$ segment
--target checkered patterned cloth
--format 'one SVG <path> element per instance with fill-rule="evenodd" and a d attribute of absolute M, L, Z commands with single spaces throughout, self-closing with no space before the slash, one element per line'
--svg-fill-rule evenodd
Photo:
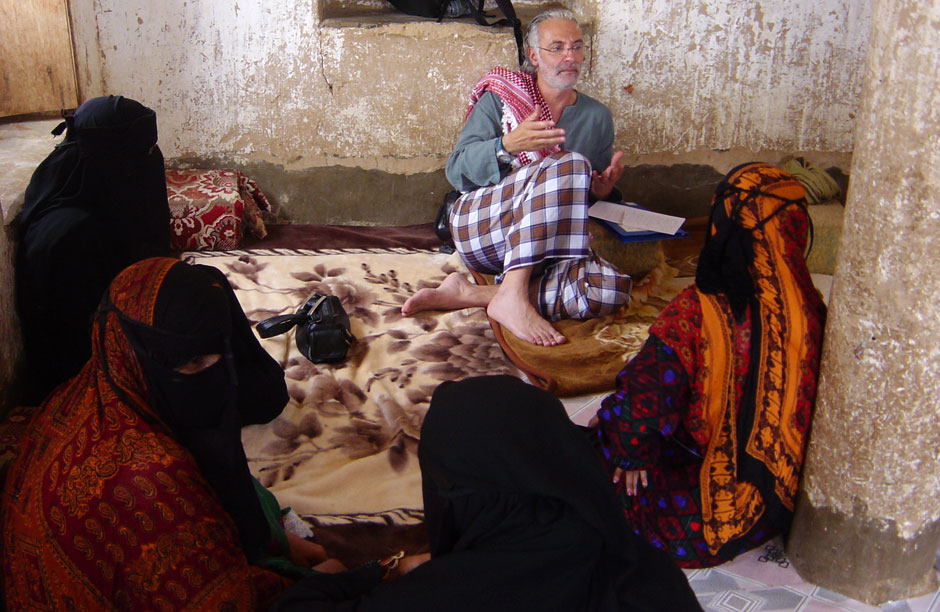
<path fill-rule="evenodd" d="M 466 193 L 455 203 L 450 221 L 455 245 L 466 265 L 479 273 L 497 275 L 496 283 L 505 272 L 519 267 L 536 266 L 542 273 L 538 304 L 542 315 L 551 321 L 566 318 L 584 319 L 608 314 L 628 300 L 632 282 L 630 278 L 594 254 L 590 247 L 587 229 L 587 213 L 591 172 L 590 162 L 578 153 L 566 151 L 556 153 L 511 173 L 498 183 Z"/>

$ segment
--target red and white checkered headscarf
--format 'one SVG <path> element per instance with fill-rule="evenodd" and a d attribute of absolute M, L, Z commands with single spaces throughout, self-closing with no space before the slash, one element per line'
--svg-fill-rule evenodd
<path fill-rule="evenodd" d="M 472 90 L 468 109 L 465 118 L 469 116 L 475 105 L 484 93 L 489 91 L 496 95 L 503 103 L 503 114 L 501 122 L 503 133 L 507 134 L 532 113 L 536 104 L 541 108 L 539 120 L 544 121 L 555 121 L 537 86 L 535 77 L 529 73 L 512 71 L 497 66 L 486 74 Z M 543 158 L 560 150 L 558 144 L 538 151 L 524 151 L 517 154 L 518 165 L 523 166 Z"/>

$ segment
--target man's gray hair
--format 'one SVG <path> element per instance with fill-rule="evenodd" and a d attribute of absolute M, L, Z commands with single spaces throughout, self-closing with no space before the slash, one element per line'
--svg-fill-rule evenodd
<path fill-rule="evenodd" d="M 580 28 L 577 18 L 572 11 L 562 8 L 553 8 L 545 11 L 535 16 L 529 23 L 525 32 L 523 51 L 524 58 L 522 70 L 533 75 L 537 72 L 537 67 L 530 62 L 528 51 L 531 47 L 538 55 L 538 32 L 539 26 L 542 22 L 553 19 L 561 19 L 573 22 Z"/>

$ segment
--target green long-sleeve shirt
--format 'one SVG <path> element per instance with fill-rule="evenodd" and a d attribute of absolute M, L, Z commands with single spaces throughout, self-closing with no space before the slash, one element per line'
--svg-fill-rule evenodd
<path fill-rule="evenodd" d="M 503 104 L 495 94 L 486 91 L 476 104 L 462 129 L 445 169 L 447 178 L 457 191 L 465 192 L 496 183 L 512 170 L 511 166 L 499 164 L 496 155 L 503 132 L 502 125 Z M 555 126 L 565 130 L 566 140 L 561 149 L 576 151 L 584 155 L 590 160 L 592 168 L 600 172 L 607 168 L 611 160 L 614 136 L 613 121 L 609 110 L 600 102 L 578 91 L 575 104 L 565 107 Z"/>

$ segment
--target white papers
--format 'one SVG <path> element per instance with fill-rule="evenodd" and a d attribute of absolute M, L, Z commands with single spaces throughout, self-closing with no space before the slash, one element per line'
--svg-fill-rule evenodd
<path fill-rule="evenodd" d="M 590 207 L 588 212 L 589 216 L 615 223 L 627 231 L 651 231 L 671 235 L 675 235 L 685 221 L 685 218 L 667 215 L 646 210 L 634 204 L 628 203 L 615 203 L 603 201 L 599 201 Z"/>

